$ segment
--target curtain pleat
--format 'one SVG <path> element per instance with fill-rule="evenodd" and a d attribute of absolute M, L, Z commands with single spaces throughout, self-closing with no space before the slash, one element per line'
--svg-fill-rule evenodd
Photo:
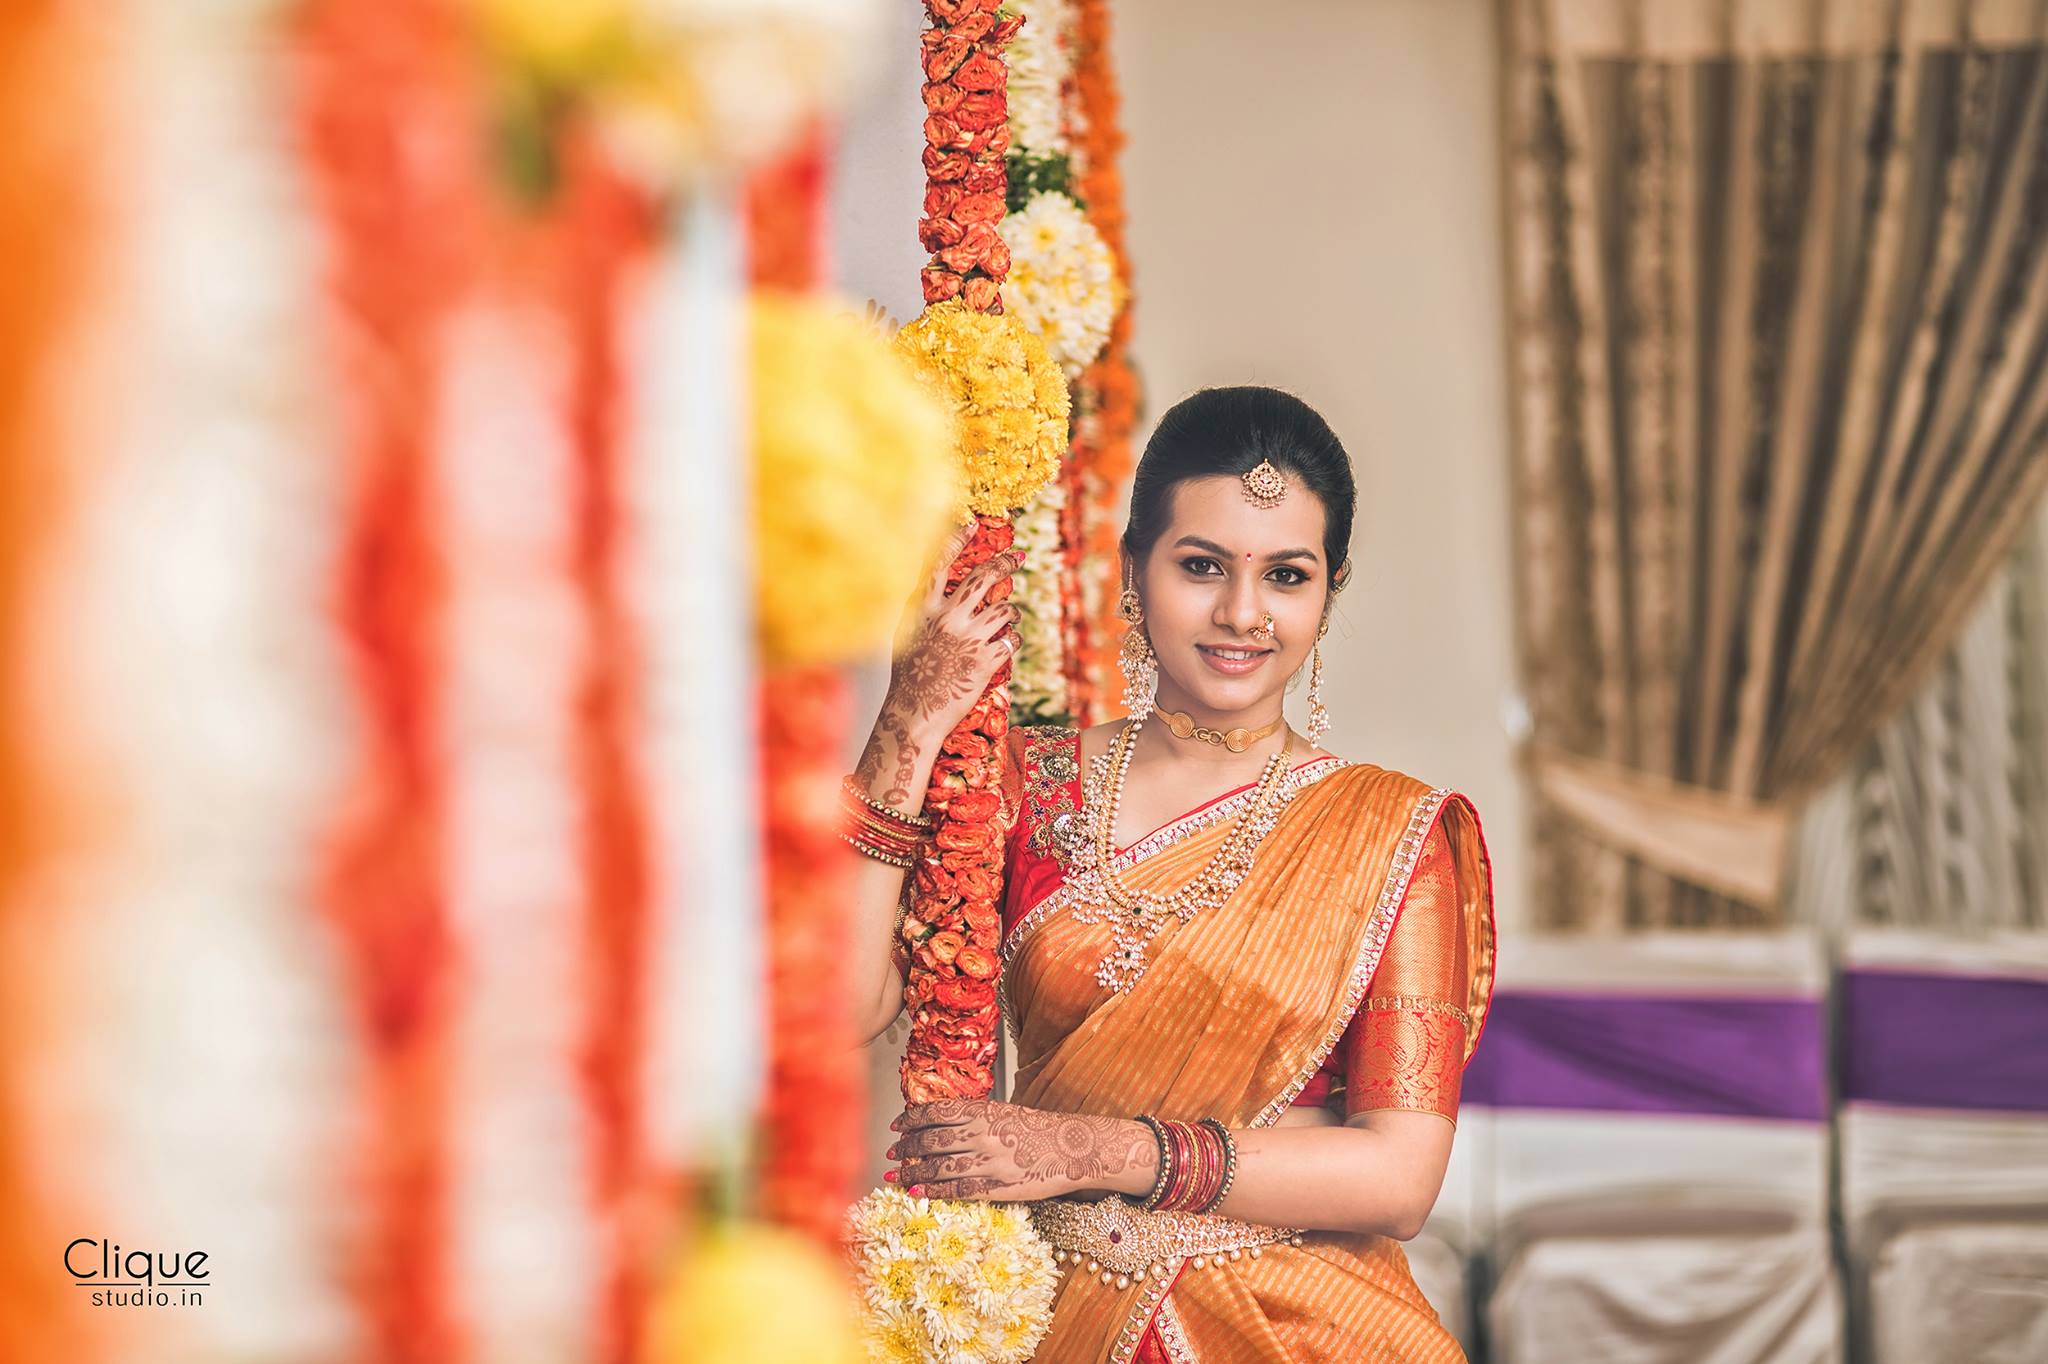
<path fill-rule="evenodd" d="M 1561 803 L 1540 793 L 1583 789 L 1583 772 L 1537 774 L 1538 920 L 1591 928 L 1776 922 L 1787 911 L 1780 883 L 1730 896 L 1673 871 L 1702 865 L 1683 828 L 1632 828 L 1621 777 L 1653 777 L 1672 794 L 1635 814 L 1702 829 L 1714 796 L 1760 811 L 1757 848 L 1777 847 L 1807 801 L 1844 774 L 1923 684 L 1947 691 L 1945 716 L 2009 735 L 2019 723 L 1976 675 L 1991 655 L 1942 662 L 2012 550 L 2048 480 L 2048 9 L 2041 0 L 1898 0 L 1882 5 L 1674 0 L 1654 6 L 1611 0 L 1504 0 L 1516 425 L 1514 452 L 1522 661 L 1535 732 L 1531 763 L 1583 758 L 1618 774 L 1615 792 Z M 2029 814 L 1962 786 L 1989 778 L 1983 750 L 1884 795 L 1902 814 L 1860 824 L 1867 856 L 1902 861 L 1887 841 L 1930 800 L 1988 840 L 2031 849 Z M 2001 871 L 1949 871 L 1975 895 L 2019 895 L 2022 860 Z"/>

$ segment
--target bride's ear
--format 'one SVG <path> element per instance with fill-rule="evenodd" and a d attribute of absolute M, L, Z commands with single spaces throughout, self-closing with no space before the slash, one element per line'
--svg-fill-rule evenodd
<path fill-rule="evenodd" d="M 1349 582 L 1352 571 L 1352 562 L 1348 554 L 1332 575 L 1332 593 L 1342 591 Z"/>

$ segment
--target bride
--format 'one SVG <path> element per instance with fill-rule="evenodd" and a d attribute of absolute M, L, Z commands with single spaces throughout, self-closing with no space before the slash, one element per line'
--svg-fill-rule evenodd
<path fill-rule="evenodd" d="M 890 1178 L 914 1194 L 1024 1202 L 1065 1266 L 1051 1327 L 1035 1361 L 1448 1361 L 1464 1356 L 1414 1282 L 1399 1242 L 1417 1235 L 1440 1189 L 1453 1141 L 1462 1071 L 1482 1031 L 1493 979 L 1492 877 L 1477 813 L 1462 794 L 1324 750 L 1320 640 L 1345 579 L 1356 492 L 1347 454 L 1323 418 L 1297 398 L 1267 387 L 1201 390 L 1165 413 L 1138 464 L 1122 552 L 1130 717 L 1080 731 L 1048 724 L 1010 729 L 1005 745 L 1001 1003 L 1017 1062 L 1011 1098 L 914 1103 L 895 1120 Z M 954 543 L 936 575 L 855 778 L 874 800 L 916 815 L 939 746 L 1015 644 L 1016 606 L 985 597 L 1014 562 L 1002 555 L 943 591 Z M 879 1035 L 901 1011 L 909 957 L 895 934 L 903 868 L 861 859 L 862 979 L 873 981 L 867 1035 Z M 1288 682 L 1309 665 L 1307 733 L 1283 718 Z"/>

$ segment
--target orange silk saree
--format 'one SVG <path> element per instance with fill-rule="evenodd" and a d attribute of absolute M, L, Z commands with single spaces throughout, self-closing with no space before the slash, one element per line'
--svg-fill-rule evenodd
<path fill-rule="evenodd" d="M 1370 1095 L 1350 1108 L 1417 1106 L 1454 1118 L 1456 1079 L 1481 1034 L 1492 987 L 1494 946 L 1490 867 L 1476 811 L 1463 796 L 1376 766 L 1320 757 L 1293 768 L 1294 793 L 1234 894 L 1183 924 L 1170 917 L 1147 949 L 1145 973 L 1123 994 L 1097 983 L 1096 969 L 1111 941 L 1107 924 L 1074 922 L 1077 895 L 1062 874 L 1085 824 L 1075 730 L 1035 725 L 1010 732 L 1002 781 L 1012 821 L 1006 858 L 1004 967 L 998 986 L 1017 1061 L 1010 1101 L 1047 1110 L 1193 1120 L 1212 1115 L 1234 1129 L 1273 1125 L 1359 1023 L 1372 1023 Z M 1052 1325 L 1033 1364 L 1367 1361 L 1431 1364 L 1465 1358 L 1413 1280 L 1401 1244 L 1385 1236 L 1306 1230 L 1299 1246 L 1283 1242 L 1197 1268 L 1186 1258 L 1124 1288 L 1070 1268 L 1059 1287 Z M 1114 854 L 1126 885 L 1168 891 L 1197 873 L 1253 795 L 1248 785 L 1186 813 Z M 1387 952 L 1425 846 L 1447 892 L 1432 913 L 1413 915 L 1398 963 Z M 1434 998 L 1419 997 L 1412 970 L 1418 961 L 1436 962 Z"/>

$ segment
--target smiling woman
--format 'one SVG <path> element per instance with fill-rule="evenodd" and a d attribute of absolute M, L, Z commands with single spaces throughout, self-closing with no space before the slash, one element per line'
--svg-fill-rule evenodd
<path fill-rule="evenodd" d="M 1001 774 L 1007 820 L 998 996 L 1018 1061 L 1011 1098 L 912 1105 L 897 1120 L 891 1177 L 918 1194 L 1025 1202 L 1066 1269 L 1037 1361 L 1459 1361 L 1463 1353 L 1414 1282 L 1397 1241 L 1416 1235 L 1440 1188 L 1454 1136 L 1460 1078 L 1485 1022 L 1494 961 L 1491 870 L 1476 810 L 1457 792 L 1321 750 L 1320 640 L 1334 593 L 1346 582 L 1354 490 L 1348 457 L 1327 425 L 1306 403 L 1270 388 L 1199 392 L 1165 414 L 1139 465 L 1123 547 L 1130 720 L 1079 731 L 1051 724 L 1010 730 Z M 1305 664 L 1311 675 L 1306 738 L 1285 722 L 1284 693 Z"/>

